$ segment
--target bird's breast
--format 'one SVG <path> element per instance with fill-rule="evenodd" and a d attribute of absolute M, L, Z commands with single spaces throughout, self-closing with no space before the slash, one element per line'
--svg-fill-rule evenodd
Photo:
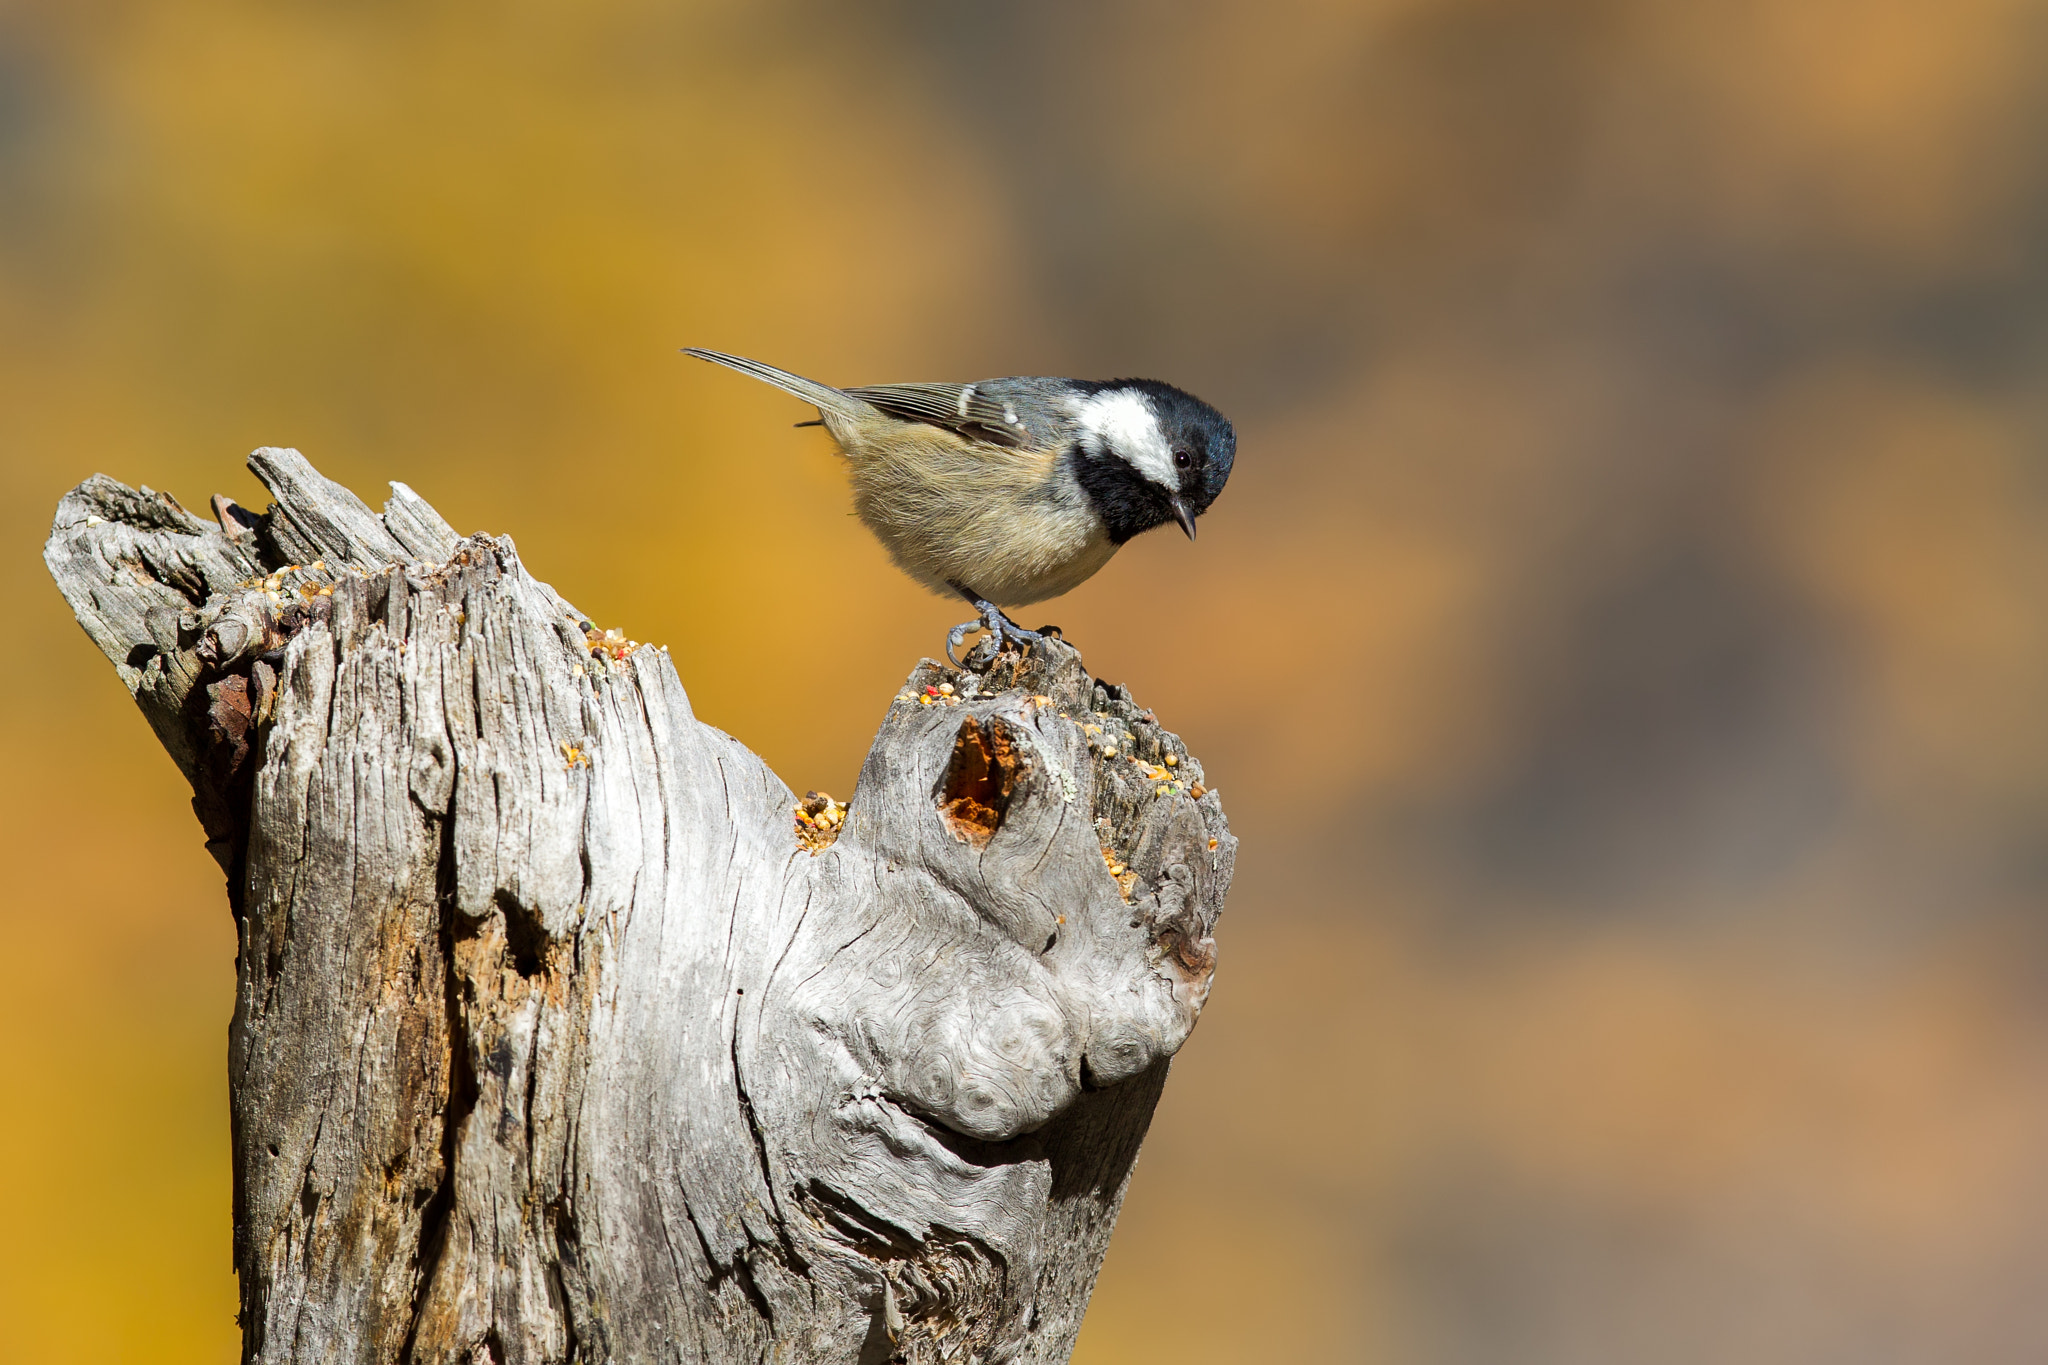
<path fill-rule="evenodd" d="M 936 591 L 949 594 L 956 582 L 1001 605 L 1022 605 L 1065 593 L 1100 569 L 1116 552 L 1106 528 L 1054 451 L 1008 449 L 965 440 L 927 425 L 892 422 L 846 433 L 839 442 L 849 457 L 856 512 L 902 569 Z"/>

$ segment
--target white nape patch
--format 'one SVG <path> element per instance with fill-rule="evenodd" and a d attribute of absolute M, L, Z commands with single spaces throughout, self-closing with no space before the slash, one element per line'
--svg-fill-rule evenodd
<path fill-rule="evenodd" d="M 1143 394 L 1131 389 L 1109 389 L 1091 396 L 1075 404 L 1075 417 L 1080 426 L 1112 454 L 1120 456 L 1148 480 L 1168 490 L 1179 491 L 1179 477 L 1170 448 L 1156 416 Z"/>

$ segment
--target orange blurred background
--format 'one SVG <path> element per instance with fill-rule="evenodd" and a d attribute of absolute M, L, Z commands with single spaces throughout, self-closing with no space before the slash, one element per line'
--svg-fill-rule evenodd
<path fill-rule="evenodd" d="M 699 713 L 759 750 L 793 786 L 845 794 L 887 698 L 961 612 L 900 580 L 849 514 L 840 472 L 793 400 L 675 353 L 714 345 L 842 383 L 1040 373 L 1166 377 L 1235 417 L 1241 458 L 1197 545 L 1161 533 L 1051 608 L 1098 674 L 1128 684 L 1201 754 L 1244 841 L 1211 1011 L 1176 1067 L 1080 1344 L 1082 1365 L 1272 1361 L 1477 1365 L 2034 1361 L 2048 1358 L 2048 709 L 2048 5 L 2041 0 L 1287 0 L 1267 5 L 593 0 L 587 4 L 56 0 L 0 6 L 0 568 L 17 663 L 0 674 L 10 985 L 0 996 L 0 1159 L 12 1174 L 0 1242 L 0 1356 L 12 1362 L 234 1359 L 224 1038 L 233 989 L 231 921 L 180 780 L 43 575 L 38 552 L 57 498 L 87 474 L 263 504 L 241 456 L 288 443 L 374 502 L 400 477 L 459 526 L 513 534 L 528 565 L 600 622 L 670 646 Z"/>

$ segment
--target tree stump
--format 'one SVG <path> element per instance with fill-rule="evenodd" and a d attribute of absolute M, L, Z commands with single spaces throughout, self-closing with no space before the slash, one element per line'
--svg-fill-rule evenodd
<path fill-rule="evenodd" d="M 984 641 L 959 673 L 926 659 L 891 703 L 847 808 L 795 796 L 741 743 L 695 719 L 667 652 L 600 630 L 524 569 L 509 538 L 461 537 L 402 483 L 379 515 L 291 450 L 260 449 L 249 463 L 278 501 L 259 516 L 216 497 L 211 524 L 164 495 L 95 476 L 62 500 L 45 556 L 56 581 L 188 779 L 239 928 L 238 988 L 230 1035 L 235 1241 L 246 1362 L 1053 1362 L 1067 1359 L 1170 1059 L 1193 1027 L 1208 990 L 1236 842 L 1181 742 L 1057 641 L 1020 656 Z"/>

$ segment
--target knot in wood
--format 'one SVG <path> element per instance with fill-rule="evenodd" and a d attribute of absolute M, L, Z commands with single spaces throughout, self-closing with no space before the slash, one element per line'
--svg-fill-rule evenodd
<path fill-rule="evenodd" d="M 998 716 L 981 723 L 970 717 L 963 720 L 950 757 L 934 795 L 941 817 L 955 837 L 977 848 L 985 847 L 999 827 L 1027 763 L 1007 722 Z"/>
<path fill-rule="evenodd" d="M 253 638 L 258 638 L 258 629 L 252 628 L 251 622 L 232 616 L 226 616 L 209 628 L 196 651 L 200 661 L 210 667 L 219 668 L 238 660 L 244 654 Z"/>
<path fill-rule="evenodd" d="M 1156 947 L 1167 958 L 1174 962 L 1190 980 L 1205 984 L 1216 966 L 1216 947 L 1202 919 L 1201 903 L 1192 869 L 1184 862 L 1174 862 L 1163 868 L 1156 888 L 1137 903 L 1142 919 L 1151 926 Z"/>

